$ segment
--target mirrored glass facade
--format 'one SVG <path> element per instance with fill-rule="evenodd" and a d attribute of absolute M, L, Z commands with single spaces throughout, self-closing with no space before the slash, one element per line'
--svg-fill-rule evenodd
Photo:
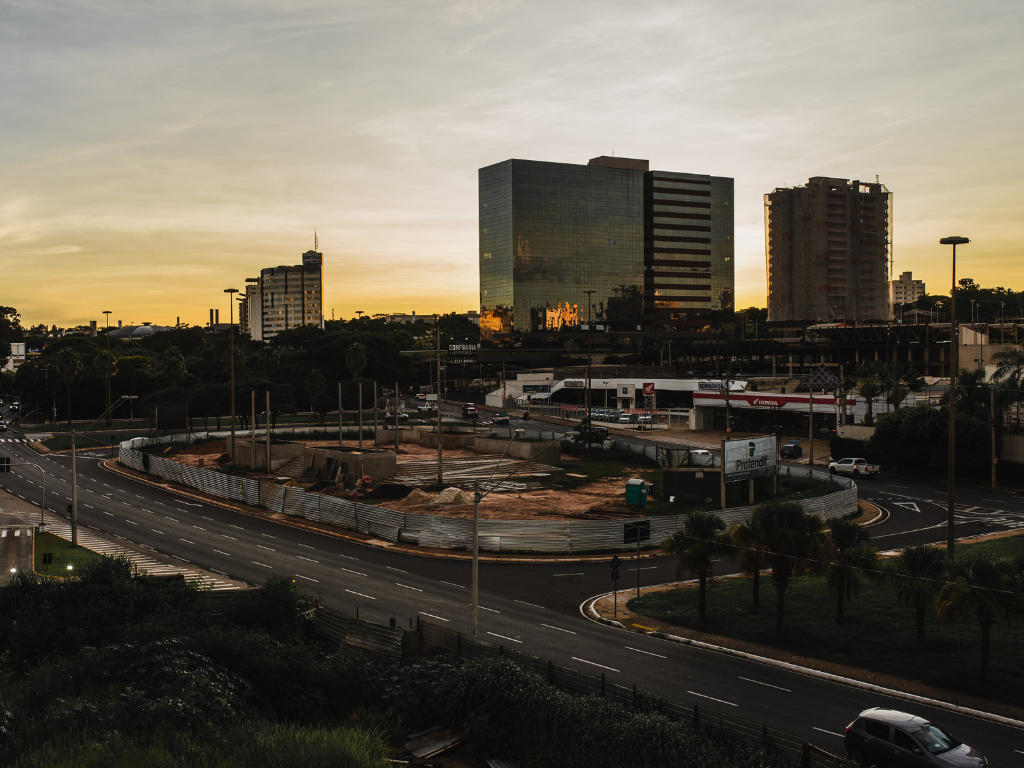
<path fill-rule="evenodd" d="M 711 329 L 733 311 L 733 179 L 647 170 L 647 161 L 598 157 L 586 165 L 510 160 L 479 170 L 480 274 L 481 330 L 486 337 L 509 333 L 547 333 L 579 329 L 589 318 L 609 331 L 626 332 Z"/>

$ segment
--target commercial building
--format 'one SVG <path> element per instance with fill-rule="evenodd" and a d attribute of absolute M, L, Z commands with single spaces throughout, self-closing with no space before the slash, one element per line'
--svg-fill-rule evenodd
<path fill-rule="evenodd" d="M 595 330 L 624 333 L 711 330 L 732 319 L 734 300 L 733 179 L 650 169 L 647 160 L 598 156 L 585 165 L 511 159 L 479 170 L 480 274 L 480 328 L 487 338 L 510 334 L 580 331 L 591 319 Z"/>
<path fill-rule="evenodd" d="M 7 371 L 14 372 L 23 364 L 27 361 L 26 346 L 25 342 L 10 342 L 11 354 L 7 359 L 4 367 L 0 368 L 0 371 Z"/>
<path fill-rule="evenodd" d="M 324 328 L 323 301 L 323 253 L 312 249 L 302 254 L 302 264 L 293 266 L 281 266 L 263 269 L 259 278 L 248 278 L 244 300 L 239 319 L 241 332 L 248 332 L 254 340 L 269 341 L 285 330 L 306 325 Z"/>
<path fill-rule="evenodd" d="M 915 302 L 926 294 L 926 290 L 925 283 L 921 280 L 913 280 L 912 273 L 908 271 L 901 274 L 899 279 L 890 281 L 889 285 L 890 289 L 890 298 L 893 308 L 902 304 L 912 303 Z"/>
<path fill-rule="evenodd" d="M 883 184 L 814 176 L 802 187 L 776 189 L 764 196 L 768 287 L 768 322 L 836 322 L 861 323 L 884 322 L 892 318 L 888 279 L 892 239 L 891 194 Z"/>

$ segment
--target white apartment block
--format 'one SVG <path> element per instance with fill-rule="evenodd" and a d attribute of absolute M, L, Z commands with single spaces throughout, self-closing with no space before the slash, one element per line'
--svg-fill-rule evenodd
<path fill-rule="evenodd" d="M 891 303 L 893 307 L 903 304 L 915 302 L 926 294 L 925 281 L 913 279 L 912 272 L 908 271 L 901 274 L 899 279 L 890 281 L 889 285 L 890 289 Z"/>
<path fill-rule="evenodd" d="M 243 306 L 240 312 L 240 332 L 249 334 L 253 340 L 269 341 L 285 330 L 306 325 L 324 328 L 323 301 L 323 269 L 322 252 L 308 251 L 302 254 L 302 265 L 280 266 L 261 270 L 260 278 L 248 278 Z"/>

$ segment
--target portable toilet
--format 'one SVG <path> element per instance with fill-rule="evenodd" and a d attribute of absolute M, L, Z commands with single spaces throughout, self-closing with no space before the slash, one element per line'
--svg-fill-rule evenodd
<path fill-rule="evenodd" d="M 640 507 L 644 510 L 647 506 L 647 500 L 648 490 L 647 485 L 643 479 L 630 479 L 626 481 L 626 501 L 627 505 Z"/>

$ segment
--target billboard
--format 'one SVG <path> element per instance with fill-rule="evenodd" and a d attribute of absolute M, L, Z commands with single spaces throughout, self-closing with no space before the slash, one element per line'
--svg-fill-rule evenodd
<path fill-rule="evenodd" d="M 655 394 L 655 385 L 653 382 L 649 383 L 642 383 L 642 389 L 644 397 L 653 397 Z"/>
<path fill-rule="evenodd" d="M 777 474 L 777 454 L 776 439 L 773 435 L 739 440 L 724 441 L 723 469 L 725 482 L 738 481 Z"/>
<path fill-rule="evenodd" d="M 477 364 L 477 344 L 465 343 L 449 343 L 448 347 L 447 363 L 451 364 Z"/>
<path fill-rule="evenodd" d="M 546 393 L 550 393 L 550 384 L 523 384 L 522 390 L 524 394 L 529 393 L 539 394 Z"/>

